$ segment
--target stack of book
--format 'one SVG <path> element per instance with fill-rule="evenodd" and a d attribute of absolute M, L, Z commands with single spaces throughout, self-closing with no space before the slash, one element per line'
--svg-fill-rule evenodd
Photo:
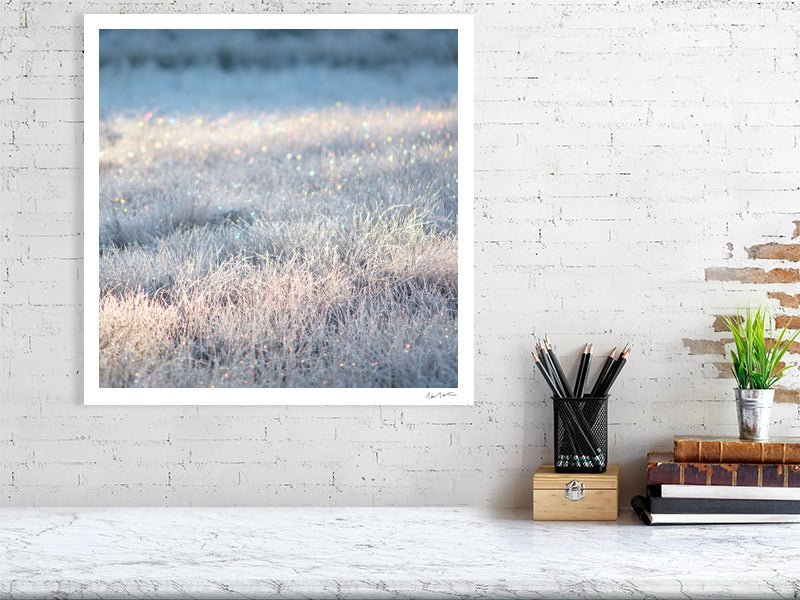
<path fill-rule="evenodd" d="M 783 523 L 800 522 L 800 438 L 776 438 L 763 442 L 741 441 L 737 438 L 724 438 L 679 436 L 674 439 L 674 453 L 648 453 L 646 496 L 635 496 L 630 503 L 645 524 Z"/>

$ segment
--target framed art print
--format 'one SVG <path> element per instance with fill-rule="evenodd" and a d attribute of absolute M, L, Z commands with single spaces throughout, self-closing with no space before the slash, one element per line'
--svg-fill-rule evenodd
<path fill-rule="evenodd" d="M 86 404 L 469 404 L 473 403 L 473 17 L 461 15 L 86 15 L 85 20 L 85 210 L 84 384 Z"/>

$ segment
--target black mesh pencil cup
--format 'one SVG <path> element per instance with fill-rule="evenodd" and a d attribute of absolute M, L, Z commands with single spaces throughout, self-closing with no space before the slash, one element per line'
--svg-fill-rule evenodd
<path fill-rule="evenodd" d="M 554 463 L 556 472 L 565 473 L 604 473 L 607 466 L 607 439 L 608 429 L 607 406 L 608 396 L 595 398 L 563 398 L 553 397 L 554 405 Z"/>

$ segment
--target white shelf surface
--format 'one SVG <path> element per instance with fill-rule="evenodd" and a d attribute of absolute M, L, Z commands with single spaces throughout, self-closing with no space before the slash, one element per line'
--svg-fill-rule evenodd
<path fill-rule="evenodd" d="M 0 513 L 0 598 L 87 597 L 110 598 L 496 598 L 793 598 L 800 592 L 800 525 L 782 525 L 645 527 L 627 510 L 616 523 L 532 522 L 529 510 L 502 511 L 436 508 L 131 508 L 29 509 L 1 508 Z"/>

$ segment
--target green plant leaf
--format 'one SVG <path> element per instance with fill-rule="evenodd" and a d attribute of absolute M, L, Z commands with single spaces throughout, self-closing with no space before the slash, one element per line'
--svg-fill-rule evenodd
<path fill-rule="evenodd" d="M 734 318 L 729 316 L 724 319 L 725 324 L 732 334 L 735 348 L 731 350 L 732 371 L 741 389 L 769 389 L 782 378 L 789 366 L 778 367 L 780 362 L 792 344 L 800 335 L 800 329 L 787 338 L 788 325 L 781 330 L 771 347 L 767 349 L 767 323 L 769 319 L 766 307 L 760 307 L 754 310 L 748 308 L 743 316 Z"/>

